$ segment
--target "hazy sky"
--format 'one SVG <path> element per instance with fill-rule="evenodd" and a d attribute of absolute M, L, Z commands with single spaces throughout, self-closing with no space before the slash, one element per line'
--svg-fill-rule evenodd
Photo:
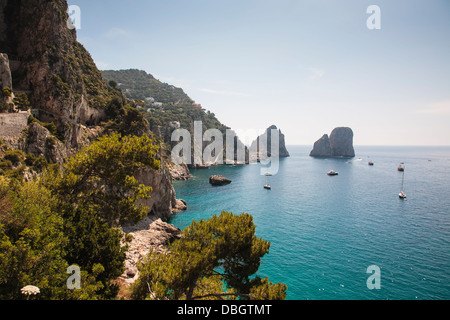
<path fill-rule="evenodd" d="M 190 97 L 215 114 L 220 121 L 234 129 L 264 129 L 273 124 L 277 125 L 286 136 L 287 144 L 309 145 L 336 126 L 350 126 L 354 131 L 356 145 L 450 145 L 450 0 L 343 0 L 120 0 L 69 0 L 69 5 L 78 5 L 81 10 L 81 28 L 78 32 L 78 39 L 90 52 L 100 69 L 142 69 L 163 81 L 183 88 Z M 381 10 L 381 30 L 368 30 L 366 22 L 371 15 L 366 12 L 369 5 L 378 5 Z"/>

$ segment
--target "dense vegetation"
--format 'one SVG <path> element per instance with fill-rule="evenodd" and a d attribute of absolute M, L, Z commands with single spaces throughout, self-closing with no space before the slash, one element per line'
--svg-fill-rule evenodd
<path fill-rule="evenodd" d="M 126 221 L 138 221 L 149 209 L 137 205 L 135 200 L 149 197 L 152 188 L 138 184 L 133 175 L 138 167 L 148 166 L 158 170 L 159 162 L 156 158 L 157 148 L 147 136 L 122 136 L 116 133 L 101 138 L 69 159 L 62 169 L 57 166 L 53 166 L 42 174 L 40 179 L 26 182 L 18 178 L 0 177 L 0 299 L 23 299 L 20 289 L 27 285 L 33 285 L 40 288 L 40 299 L 110 299 L 116 296 L 118 288 L 113 281 L 124 271 L 125 247 L 121 246 L 122 233 L 116 229 L 119 223 Z M 72 291 L 66 289 L 67 269 L 68 265 L 78 265 L 81 269 L 83 287 L 79 290 Z M 8 161 L 23 161 L 23 153 L 9 154 Z"/>
<path fill-rule="evenodd" d="M 151 105 L 153 101 L 146 100 L 146 98 L 153 98 L 155 102 L 160 102 L 164 104 L 177 103 L 186 103 L 191 104 L 194 102 L 184 92 L 181 88 L 175 87 L 166 83 L 161 82 L 146 72 L 134 69 L 130 69 L 128 70 L 119 70 L 121 71 L 110 70 L 102 71 L 104 78 L 108 80 L 113 81 L 123 89 L 127 97 L 131 99 L 137 99 L 145 101 L 149 105 Z"/>
<path fill-rule="evenodd" d="M 153 76 L 143 71 L 132 69 L 131 70 L 107 71 L 103 71 L 104 77 L 109 80 L 109 85 L 117 90 L 121 89 L 127 97 L 133 100 L 136 107 L 141 107 L 143 117 L 147 120 L 151 132 L 164 144 L 161 144 L 163 152 L 166 156 L 170 155 L 171 145 L 172 147 L 171 137 L 173 130 L 178 127 L 189 130 L 193 139 L 194 121 L 202 121 L 203 133 L 208 129 L 219 129 L 225 136 L 226 130 L 230 128 L 223 124 L 216 118 L 215 114 L 193 105 L 193 101 L 180 89 L 156 80 Z M 144 98 L 154 97 L 156 101 L 163 102 L 163 106 L 155 106 Z"/>
<path fill-rule="evenodd" d="M 193 101 L 180 89 L 159 82 L 151 76 L 136 70 L 128 71 L 120 86 L 114 80 L 100 81 L 95 66 L 76 59 L 90 60 L 82 56 L 78 58 L 67 56 L 75 71 L 82 67 L 83 80 L 91 105 L 104 109 L 106 117 L 102 123 L 103 133 L 98 139 L 62 163 L 53 163 L 50 157 L 10 149 L 0 141 L 0 299 L 30 299 L 20 290 L 29 285 L 38 287 L 40 292 L 35 299 L 115 299 L 119 290 L 116 279 L 123 273 L 127 238 L 118 228 L 122 223 L 139 221 L 147 214 L 148 208 L 139 205 L 137 200 L 149 198 L 152 188 L 138 183 L 133 174 L 141 167 L 159 168 L 164 154 L 158 151 L 160 147 L 170 150 L 170 135 L 174 122 L 192 132 L 194 121 L 203 121 L 203 129 L 216 128 L 224 132 L 227 127 L 220 123 L 213 114 L 192 105 Z M 255 276 L 260 264 L 260 259 L 269 252 L 270 243 L 255 236 L 255 228 L 252 217 L 247 214 L 238 216 L 225 212 L 206 221 L 193 222 L 184 232 L 183 237 L 170 245 L 170 255 L 151 252 L 140 267 L 140 277 L 132 289 L 134 299 L 285 299 L 286 286 Z M 36 123 L 49 131 L 50 135 L 47 139 L 64 141 L 64 132 L 58 130 L 54 122 L 42 122 L 30 115 L 29 124 Z M 138 93 L 138 83 L 145 80 L 141 91 L 163 102 L 163 106 L 150 107 L 150 112 L 138 110 L 145 104 Z M 73 265 L 81 269 L 81 289 L 71 290 L 67 287 L 68 271 Z M 54 76 L 55 85 L 61 95 L 68 97 L 76 92 L 64 79 Z M 136 72 L 141 76 L 135 78 L 136 91 L 123 91 L 125 82 L 131 80 Z M 28 97 L 19 95 L 14 102 L 22 108 L 29 107 Z M 81 46 L 74 51 L 86 52 Z"/>
<path fill-rule="evenodd" d="M 147 214 L 148 208 L 138 205 L 136 200 L 149 198 L 152 188 L 138 183 L 133 174 L 142 166 L 159 169 L 158 148 L 147 135 L 135 136 L 112 133 L 102 137 L 67 160 L 63 166 L 46 164 L 38 178 L 25 182 L 22 174 L 25 167 L 39 164 L 39 159 L 18 150 L 3 149 L 2 162 L 10 166 L 0 177 L 0 299 L 25 299 L 20 289 L 31 284 L 41 289 L 37 299 L 116 299 L 119 288 L 114 280 L 123 273 L 127 238 L 117 227 L 126 222 L 137 222 Z M 133 288 L 133 299 L 285 299 L 285 284 L 273 284 L 268 279 L 255 276 L 260 264 L 260 259 L 269 252 L 270 243 L 256 236 L 253 219 L 249 214 L 235 215 L 225 212 L 206 221 L 193 222 L 183 233 L 183 237 L 169 245 L 170 255 L 151 252 L 140 267 L 140 277 Z M 68 266 L 77 265 L 81 271 L 81 288 L 73 291 L 67 288 Z"/>
<path fill-rule="evenodd" d="M 252 277 L 257 271 L 260 265 L 260 259 L 269 252 L 270 243 L 255 236 L 255 227 L 252 216 L 248 214 L 236 215 L 224 211 L 220 216 L 214 216 L 210 219 L 192 223 L 183 233 L 183 237 L 169 246 L 170 254 L 166 255 L 155 252 L 151 252 L 140 268 L 140 276 L 133 288 L 133 297 L 139 299 L 185 299 L 189 300 L 204 299 L 249 299 L 260 300 L 285 299 L 287 286 L 283 284 L 273 284 L 266 278 Z"/>

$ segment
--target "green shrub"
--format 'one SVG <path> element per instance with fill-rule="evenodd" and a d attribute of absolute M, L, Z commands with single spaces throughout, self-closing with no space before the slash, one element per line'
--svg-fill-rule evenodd
<path fill-rule="evenodd" d="M 25 160 L 25 164 L 28 166 L 33 166 L 33 164 L 36 160 L 36 156 L 32 153 L 28 153 L 26 156 Z"/>
<path fill-rule="evenodd" d="M 10 160 L 0 159 L 0 168 L 2 171 L 6 171 L 12 169 L 12 165 L 13 165 L 11 161 Z"/>
<path fill-rule="evenodd" d="M 3 159 L 11 161 L 14 164 L 23 162 L 25 160 L 25 156 L 23 152 L 19 150 L 7 150 Z"/>
<path fill-rule="evenodd" d="M 0 98 L 0 113 L 4 113 L 8 111 L 9 110 L 9 106 L 3 98 Z"/>
<path fill-rule="evenodd" d="M 36 170 L 41 171 L 47 167 L 48 165 L 48 163 L 45 157 L 44 156 L 40 156 L 34 161 L 32 165 Z"/>
<path fill-rule="evenodd" d="M 12 89 L 8 87 L 4 87 L 2 90 L 2 96 L 5 97 L 11 97 L 12 93 Z"/>

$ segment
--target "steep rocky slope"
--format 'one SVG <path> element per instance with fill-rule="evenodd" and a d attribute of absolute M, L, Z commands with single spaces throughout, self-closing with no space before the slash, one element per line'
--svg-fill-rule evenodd
<path fill-rule="evenodd" d="M 62 164 L 66 158 L 110 129 L 121 128 L 105 122 L 111 119 L 118 121 L 117 110 L 126 110 L 137 119 L 142 121 L 139 126 L 139 134 L 150 133 L 147 122 L 133 106 L 123 106 L 128 103 L 126 97 L 116 88 L 109 86 L 86 49 L 77 41 L 76 30 L 68 28 L 67 0 L 2 0 L 0 6 L 0 53 L 4 53 L 3 57 L 8 56 L 12 80 L 5 65 L 2 69 L 2 88 L 10 84 L 15 92 L 26 92 L 34 113 L 38 119 L 16 134 L 15 140 L 21 141 L 18 145 L 24 152 L 46 157 L 48 161 Z M 151 215 L 167 220 L 177 203 L 170 174 L 164 169 L 157 171 L 144 168 L 138 175 L 140 180 L 150 185 L 154 190 L 149 204 Z M 56 132 L 50 132 L 45 124 L 56 126 Z M 5 120 L 10 121 L 12 114 L 4 114 Z"/>
<path fill-rule="evenodd" d="M 68 148 L 76 148 L 81 140 L 81 125 L 98 124 L 105 116 L 103 109 L 108 99 L 108 88 L 90 55 L 76 39 L 76 31 L 67 28 L 67 4 L 65 0 L 55 0 L 51 1 L 39 0 L 3 0 L 0 9 L 0 28 L 7 32 L 0 32 L 0 52 L 8 54 L 11 62 L 15 66 L 12 71 L 14 90 L 26 91 L 33 107 L 39 110 L 41 120 L 47 122 L 54 121 L 58 129 L 65 138 L 65 142 Z"/>

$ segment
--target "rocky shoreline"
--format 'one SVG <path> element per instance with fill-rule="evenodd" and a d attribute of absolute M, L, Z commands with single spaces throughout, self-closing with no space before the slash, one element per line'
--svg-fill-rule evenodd
<path fill-rule="evenodd" d="M 130 241 L 123 241 L 121 245 L 128 246 L 126 253 L 125 266 L 125 270 L 121 276 L 116 280 L 121 287 L 121 291 L 126 291 L 137 279 L 139 275 L 138 268 L 138 264 L 144 261 L 146 256 L 153 250 L 163 254 L 167 253 L 167 246 L 173 241 L 181 238 L 182 233 L 181 230 L 172 225 L 154 217 L 146 217 L 145 219 L 136 224 L 132 225 L 123 226 L 121 231 L 123 232 L 124 238 Z"/>

